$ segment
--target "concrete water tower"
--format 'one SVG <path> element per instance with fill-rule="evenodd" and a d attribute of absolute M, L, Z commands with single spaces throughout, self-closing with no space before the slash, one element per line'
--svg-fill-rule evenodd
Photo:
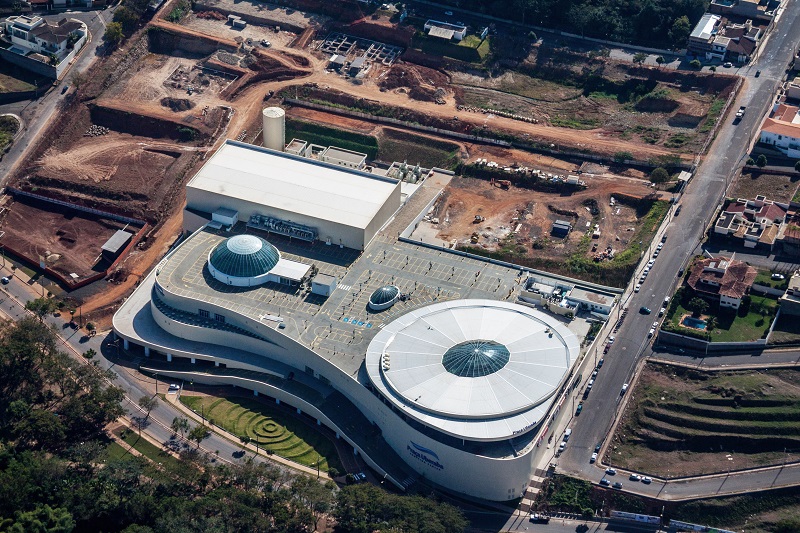
<path fill-rule="evenodd" d="M 285 143 L 285 112 L 282 108 L 276 107 L 269 107 L 264 109 L 262 113 L 263 117 L 263 143 L 264 147 L 279 151 L 284 151 Z"/>

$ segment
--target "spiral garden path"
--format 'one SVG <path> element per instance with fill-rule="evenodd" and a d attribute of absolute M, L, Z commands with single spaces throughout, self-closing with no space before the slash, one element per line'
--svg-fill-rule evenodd
<path fill-rule="evenodd" d="M 247 436 L 261 448 L 275 454 L 303 465 L 316 467 L 319 460 L 319 469 L 326 472 L 332 467 L 341 471 L 342 467 L 334 444 L 325 436 L 301 419 L 275 409 L 271 409 L 268 405 L 252 399 L 237 397 L 182 396 L 180 401 L 196 412 L 204 415 L 206 419 L 238 437 Z"/>

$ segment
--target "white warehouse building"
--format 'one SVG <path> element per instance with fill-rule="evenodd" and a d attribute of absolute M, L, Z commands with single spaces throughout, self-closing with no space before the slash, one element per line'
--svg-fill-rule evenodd
<path fill-rule="evenodd" d="M 191 232 L 209 222 L 220 208 L 237 211 L 239 220 L 247 221 L 267 231 L 311 241 L 320 240 L 329 244 L 362 250 L 400 206 L 400 181 L 342 166 L 338 166 L 228 139 L 187 184 L 184 230 Z"/>

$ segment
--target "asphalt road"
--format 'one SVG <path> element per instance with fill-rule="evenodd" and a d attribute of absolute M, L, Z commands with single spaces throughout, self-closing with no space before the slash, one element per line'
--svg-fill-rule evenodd
<path fill-rule="evenodd" d="M 56 86 L 38 99 L 0 105 L 0 113 L 11 113 L 19 115 L 25 123 L 25 129 L 17 138 L 9 151 L 0 162 L 0 186 L 4 186 L 9 176 L 18 162 L 23 161 L 33 141 L 39 137 L 51 119 L 56 116 L 56 112 L 61 103 L 71 95 L 60 93 L 64 83 L 69 83 L 75 74 L 85 72 L 103 51 L 102 37 L 107 23 L 111 21 L 114 8 L 108 8 L 102 11 L 69 11 L 45 16 L 46 21 L 55 22 L 65 17 L 79 19 L 86 23 L 92 37 L 91 42 L 87 43 L 76 61 L 65 75 L 61 85 Z"/>
<path fill-rule="evenodd" d="M 699 242 L 737 169 L 743 165 L 748 150 L 775 95 L 775 90 L 794 54 L 800 34 L 800 2 L 788 2 L 756 63 L 741 72 L 748 76 L 738 99 L 731 108 L 745 105 L 749 108 L 740 123 L 733 125 L 731 113 L 720 128 L 716 140 L 680 200 L 683 209 L 678 217 L 670 212 L 665 247 L 638 294 L 626 293 L 628 298 L 623 305 L 629 307 L 628 315 L 619 331 L 580 416 L 569 422 L 574 431 L 567 448 L 558 461 L 558 471 L 596 482 L 603 477 L 601 468 L 589 464 L 589 458 L 596 444 L 604 440 L 617 416 L 622 384 L 630 382 L 636 363 L 648 347 L 649 341 L 646 336 L 665 297 L 672 294 L 677 282 L 677 274 Z M 673 499 L 750 490 L 800 482 L 800 467 L 787 467 L 777 474 L 773 471 L 732 475 L 721 480 L 715 478 L 680 482 L 644 484 L 624 481 L 625 489 L 652 496 Z M 638 314 L 643 305 L 655 311 L 650 315 Z M 759 78 L 754 77 L 756 70 L 762 70 Z M 767 360 L 770 356 L 765 354 L 760 360 Z"/>

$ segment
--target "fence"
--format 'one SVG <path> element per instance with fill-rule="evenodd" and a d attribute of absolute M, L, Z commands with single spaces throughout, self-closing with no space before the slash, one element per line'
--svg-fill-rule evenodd
<path fill-rule="evenodd" d="M 96 216 L 128 224 L 133 224 L 141 227 L 147 223 L 143 220 L 137 219 L 115 214 L 108 212 L 82 206 L 36 194 L 20 190 L 13 187 L 7 187 L 5 191 L 13 196 L 19 196 L 57 205 Z"/>
<path fill-rule="evenodd" d="M 697 338 L 687 336 L 678 333 L 661 330 L 658 332 L 657 343 L 687 348 L 691 350 L 704 351 L 708 354 L 720 352 L 726 353 L 735 352 L 750 352 L 763 350 L 766 346 L 768 340 L 764 338 L 749 342 L 710 342 Z"/>

